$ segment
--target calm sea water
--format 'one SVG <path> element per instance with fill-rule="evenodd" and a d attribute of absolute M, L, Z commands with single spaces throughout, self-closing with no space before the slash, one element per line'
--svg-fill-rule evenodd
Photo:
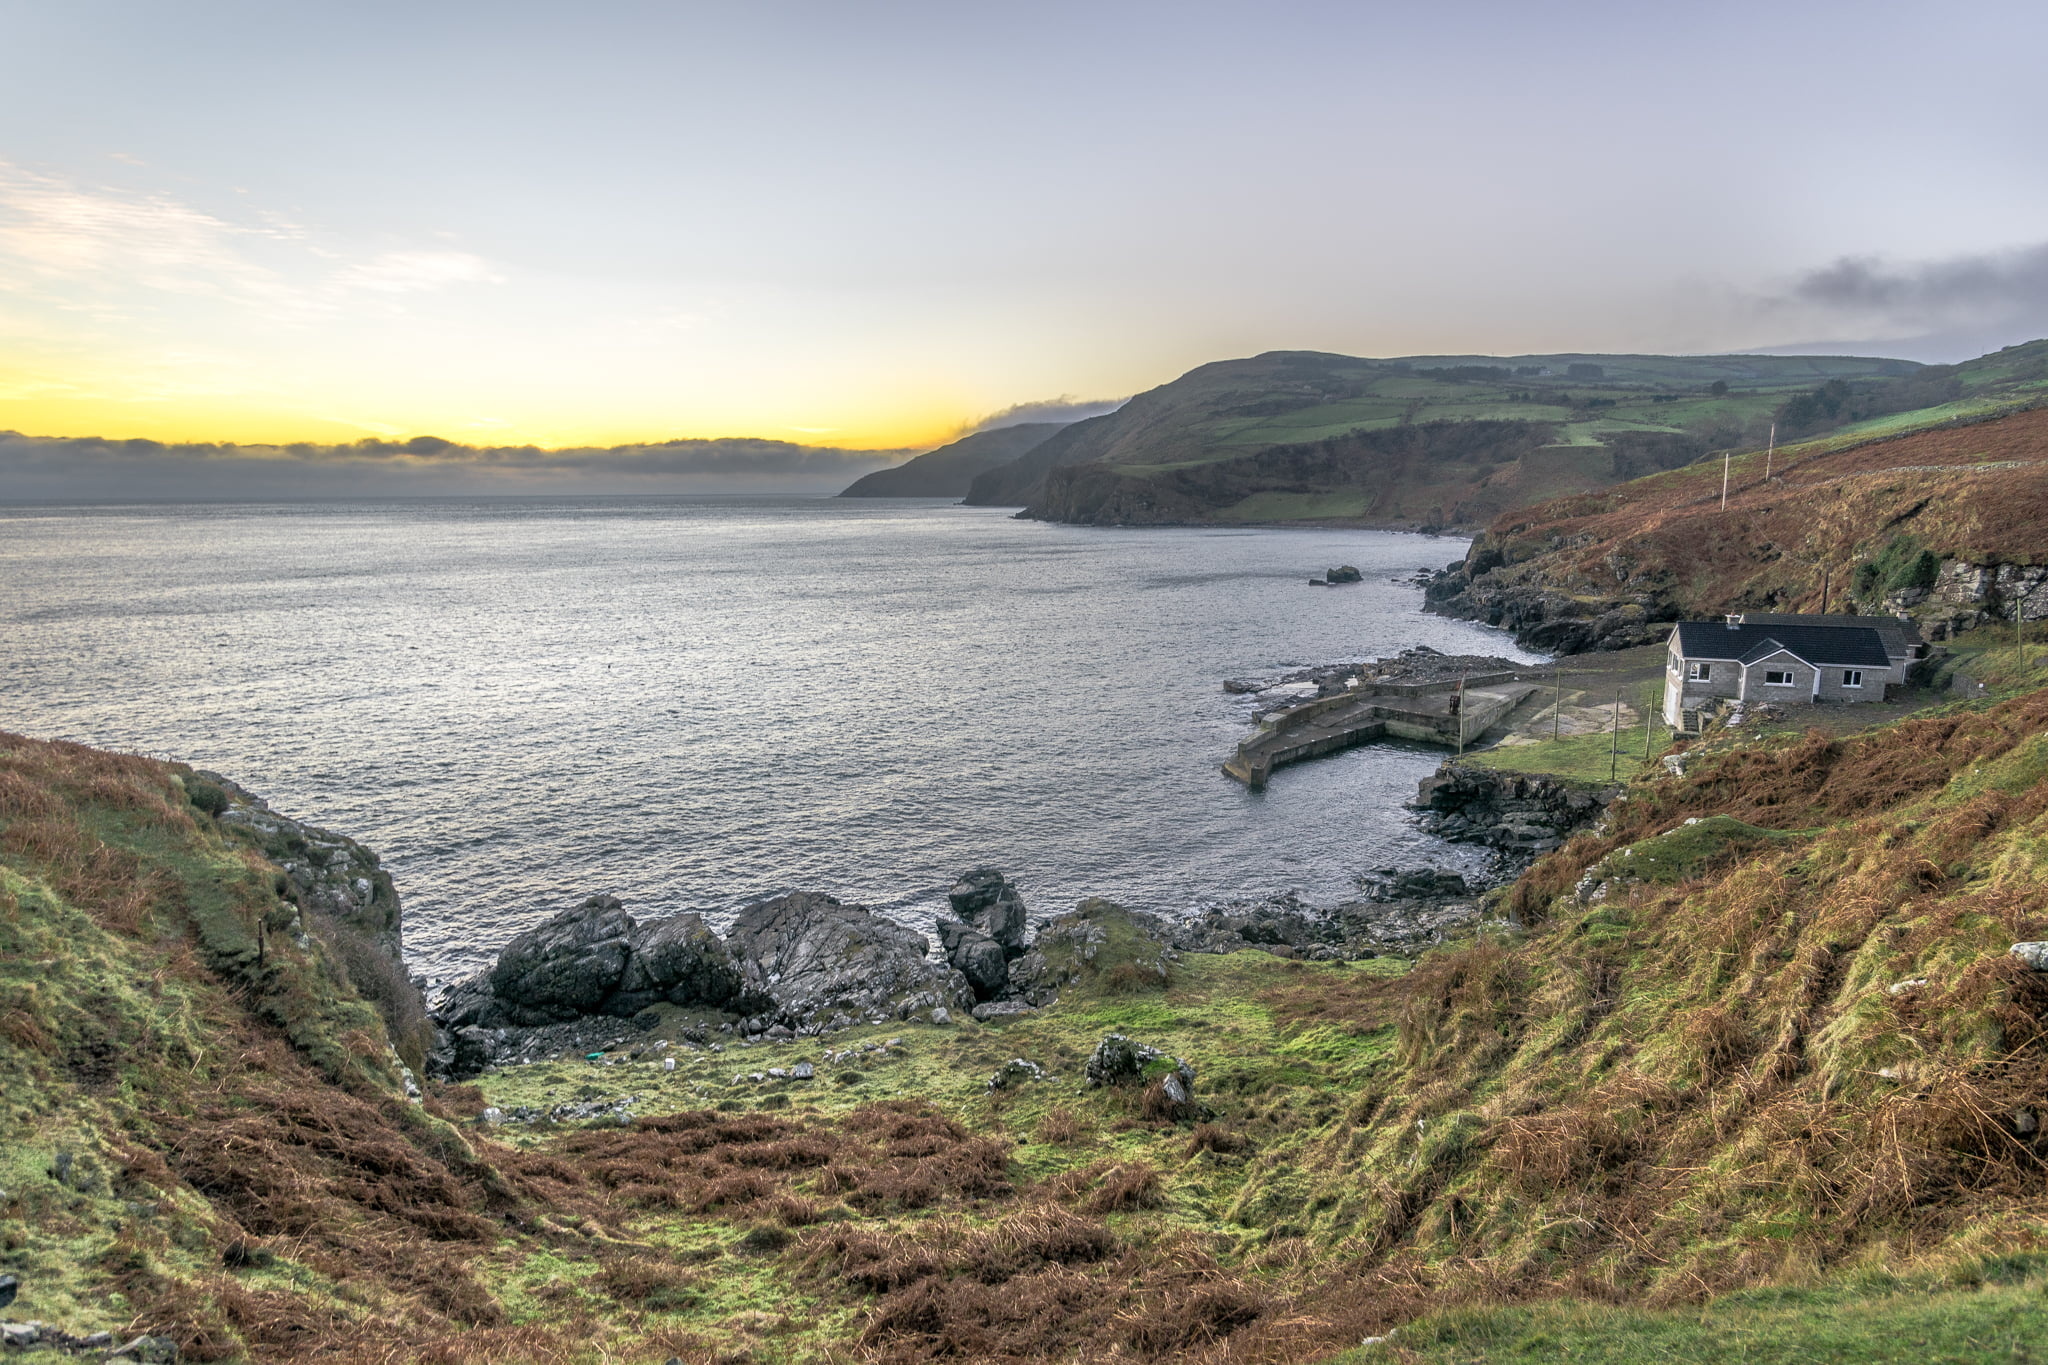
<path fill-rule="evenodd" d="M 1454 558 L 1462 542 L 1358 531 L 1072 529 L 934 502 L 727 499 L 440 502 L 0 510 L 0 728 L 178 758 L 231 775 L 287 813 L 356 836 L 381 851 L 403 894 L 414 966 L 439 980 L 483 963 L 518 930 L 600 889 L 645 915 L 694 908 L 721 918 L 752 899 L 809 888 L 870 904 L 925 931 L 954 874 L 990 862 L 1016 877 L 1036 914 L 1096 893 L 1161 911 L 1293 889 L 1313 898 L 1340 899 L 1363 869 L 1399 863 L 1469 864 L 1471 855 L 1420 835 L 1400 807 L 1438 755 L 1375 747 L 1286 770 L 1260 795 L 1223 778 L 1218 766 L 1250 724 L 1251 702 L 1222 693 L 1220 681 L 1410 647 L 1514 653 L 1502 634 L 1420 614 L 1419 591 L 1392 579 Z M 1360 565 L 1367 583 L 1338 591 L 1306 587 L 1308 573 L 1340 561 Z"/>

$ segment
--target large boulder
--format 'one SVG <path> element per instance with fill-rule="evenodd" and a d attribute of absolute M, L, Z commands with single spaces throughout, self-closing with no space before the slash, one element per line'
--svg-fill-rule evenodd
<path fill-rule="evenodd" d="M 614 896 L 597 895 L 511 940 L 488 975 L 488 986 L 512 1023 L 531 1026 L 558 1023 L 596 1012 L 619 986 L 631 953 L 635 922 Z"/>
<path fill-rule="evenodd" d="M 1159 1087 L 1155 1103 L 1161 1117 L 1185 1118 L 1194 1111 L 1194 1069 L 1183 1060 L 1121 1034 L 1104 1035 L 1083 1068 L 1088 1084 L 1093 1087 L 1147 1084 Z"/>
<path fill-rule="evenodd" d="M 728 948 L 697 914 L 687 913 L 639 924 L 627 937 L 631 951 L 615 991 L 603 1004 L 606 1013 L 626 1018 L 662 1001 L 686 1007 L 722 1007 L 739 995 L 743 977 Z"/>
<path fill-rule="evenodd" d="M 904 1017 L 917 1010 L 948 1006 L 965 1013 L 974 1003 L 971 990 L 960 973 L 927 959 L 928 942 L 922 935 L 873 914 L 866 906 L 846 905 L 824 894 L 799 892 L 747 907 L 738 917 L 726 939 L 743 975 L 743 988 L 735 1008 L 751 1012 L 750 1023 L 758 1029 L 775 1023 L 806 1033 Z"/>
<path fill-rule="evenodd" d="M 1001 944 L 974 926 L 942 918 L 937 924 L 942 950 L 948 962 L 965 977 L 979 1000 L 988 1000 L 1002 992 L 1008 984 L 1008 958 Z"/>
<path fill-rule="evenodd" d="M 997 869 L 985 866 L 963 874 L 949 891 L 949 899 L 954 915 L 999 944 L 1008 958 L 1015 958 L 1024 954 L 1027 917 L 1024 902 L 1014 885 Z"/>

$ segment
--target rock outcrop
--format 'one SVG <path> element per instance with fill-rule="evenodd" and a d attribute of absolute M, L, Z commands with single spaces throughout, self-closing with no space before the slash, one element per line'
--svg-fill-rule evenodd
<path fill-rule="evenodd" d="M 1679 606 L 1662 594 L 1647 591 L 1633 596 L 1589 597 L 1525 582 L 1510 581 L 1496 573 L 1504 562 L 1482 535 L 1465 561 L 1455 561 L 1424 583 L 1425 609 L 1435 614 L 1478 621 L 1513 632 L 1518 646 L 1547 653 L 1572 654 L 1622 649 L 1661 642 L 1681 613 Z"/>
<path fill-rule="evenodd" d="M 491 968 L 453 986 L 432 1013 L 442 1037 L 434 1061 L 435 1072 L 461 1078 L 501 1058 L 527 1055 L 586 1035 L 597 1020 L 634 1018 L 663 1003 L 725 1016 L 721 1028 L 741 1035 L 819 1033 L 871 1022 L 971 1008 L 977 994 L 962 974 L 928 959 L 925 937 L 830 896 L 799 892 L 744 909 L 723 941 L 694 913 L 638 923 L 615 897 L 599 894 L 512 939 Z M 1003 965 L 1002 949 L 991 941 L 978 960 Z"/>
<path fill-rule="evenodd" d="M 1090 1087 L 1148 1085 L 1147 1108 L 1153 1117 L 1177 1120 L 1196 1116 L 1197 1108 L 1194 1098 L 1195 1070 L 1184 1060 L 1120 1034 L 1104 1035 L 1083 1068 Z"/>
<path fill-rule="evenodd" d="M 828 895 L 800 892 L 751 906 L 740 914 L 727 937 L 727 946 L 741 966 L 744 983 L 740 1008 L 752 1011 L 749 1023 L 764 1027 L 779 1025 L 798 1032 L 815 1032 L 898 1018 L 938 1006 L 971 1009 L 972 996 L 961 974 L 927 960 L 927 939 L 874 914 L 865 906 L 843 904 Z"/>
<path fill-rule="evenodd" d="M 261 798 L 217 773 L 197 771 L 182 779 L 192 804 L 226 826 L 241 829 L 285 873 L 290 895 L 304 910 L 316 913 L 370 941 L 385 956 L 402 967 L 402 907 L 397 891 L 375 852 L 351 838 L 278 814 Z"/>
<path fill-rule="evenodd" d="M 1596 822 L 1619 791 L 1619 787 L 1590 787 L 1547 776 L 1494 771 L 1460 763 L 1447 763 L 1420 784 L 1414 806 L 1420 811 L 1419 824 L 1428 832 L 1451 841 L 1485 844 L 1513 857 L 1530 857 L 1559 847 L 1570 835 Z"/>
<path fill-rule="evenodd" d="M 615 896 L 599 895 L 515 937 L 500 954 L 488 977 L 489 989 L 512 1023 L 533 1026 L 564 1022 L 580 1015 L 597 1013 L 619 985 L 632 952 L 630 937 L 637 925 Z"/>
<path fill-rule="evenodd" d="M 1290 895 L 1206 908 L 1174 926 L 1172 941 L 1182 951 L 1221 953 L 1255 949 L 1281 956 L 1317 960 L 1356 960 L 1386 955 L 1407 956 L 1443 941 L 1448 935 L 1480 919 L 1484 912 L 1479 888 L 1469 886 L 1459 874 L 1424 869 L 1367 873 L 1360 878 L 1362 897 L 1324 908 Z"/>
<path fill-rule="evenodd" d="M 1008 984 L 1008 959 L 1001 944 L 974 926 L 943 918 L 937 922 L 942 952 L 949 963 L 965 977 L 979 1000 L 988 1001 L 1001 994 Z"/>
<path fill-rule="evenodd" d="M 1179 957 L 1172 943 L 1172 924 L 1157 915 L 1131 910 L 1101 898 L 1088 898 L 1073 910 L 1042 925 L 1028 952 L 1010 965 L 1010 997 L 1035 1006 L 1050 1004 L 1065 987 L 1116 976 L 1119 989 L 1163 988 L 1170 979 L 1172 963 Z"/>
<path fill-rule="evenodd" d="M 962 875 L 947 894 L 954 916 L 999 944 L 1007 957 L 1013 959 L 1024 954 L 1028 915 L 1021 895 L 999 870 L 984 866 Z"/>
<path fill-rule="evenodd" d="M 966 978 L 979 1002 L 989 1002 L 1003 996 L 1010 987 L 1010 963 L 1025 953 L 1028 914 L 1020 893 L 998 869 L 983 866 L 963 874 L 948 892 L 953 919 L 941 914 L 936 923 L 944 958 Z"/>
<path fill-rule="evenodd" d="M 723 941 L 695 913 L 685 913 L 639 925 L 629 936 L 632 952 L 614 995 L 607 1002 L 605 1012 L 625 1017 L 662 1001 L 686 1007 L 723 1007 L 741 992 L 743 974 Z"/>

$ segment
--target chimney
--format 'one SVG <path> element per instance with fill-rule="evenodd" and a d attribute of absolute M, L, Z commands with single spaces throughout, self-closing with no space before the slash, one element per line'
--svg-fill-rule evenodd
<path fill-rule="evenodd" d="M 1743 623 L 1743 618 L 1741 614 L 1730 613 L 1725 615 L 1725 623 L 1727 628 L 1732 630 L 1740 627 Z"/>

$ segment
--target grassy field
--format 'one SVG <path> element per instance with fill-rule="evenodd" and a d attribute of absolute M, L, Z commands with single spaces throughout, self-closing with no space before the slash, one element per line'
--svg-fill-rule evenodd
<path fill-rule="evenodd" d="M 1473 766 L 1513 772 L 1542 773 L 1592 785 L 1633 780 L 1667 751 L 1674 735 L 1661 716 L 1665 647 L 1658 645 L 1559 660 L 1531 674 L 1545 684 L 1510 715 L 1505 725 L 1508 735 L 1492 747 L 1468 751 L 1464 761 Z M 1551 669 L 1561 676 L 1562 689 L 1553 691 Z"/>
<path fill-rule="evenodd" d="M 1396 1331 L 1388 1341 L 1341 1355 L 1340 1365 L 1462 1365 L 1466 1362 L 1595 1365 L 1804 1365 L 1823 1360 L 1834 1365 L 1978 1365 L 1992 1361 L 2032 1365 L 2048 1362 L 2048 1281 L 2036 1256 L 1994 1258 L 1961 1266 L 1948 1276 L 1898 1277 L 1880 1273 L 1807 1288 L 1755 1290 L 1717 1297 L 1698 1307 L 1658 1311 L 1578 1301 L 1527 1306 L 1466 1309 L 1428 1317 Z"/>

